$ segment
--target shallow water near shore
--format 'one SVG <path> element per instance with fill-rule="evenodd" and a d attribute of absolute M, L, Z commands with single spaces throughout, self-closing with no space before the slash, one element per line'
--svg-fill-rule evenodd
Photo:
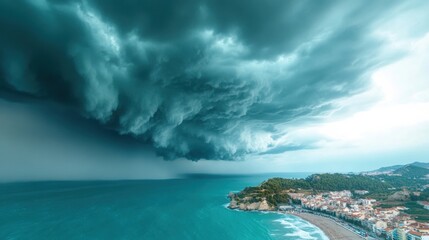
<path fill-rule="evenodd" d="M 0 239 L 193 239 L 298 239 L 328 239 L 320 229 L 295 216 L 273 213 L 245 212 L 230 210 L 225 207 L 228 191 L 238 191 L 247 186 L 256 185 L 271 177 L 304 177 L 308 175 L 303 173 L 257 175 L 251 176 L 210 176 L 204 175 L 192 176 L 184 179 L 164 180 L 51 182 L 17 183 L 0 184 Z"/>

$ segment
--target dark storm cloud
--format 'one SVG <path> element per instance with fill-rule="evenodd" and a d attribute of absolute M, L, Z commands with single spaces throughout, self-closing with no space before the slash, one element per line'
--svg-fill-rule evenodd
<path fill-rule="evenodd" d="M 370 5 L 364 2 L 253 1 L 139 1 L 135 0 L 115 1 L 41 1 L 0 1 L 0 87 L 7 91 L 19 92 L 31 96 L 50 99 L 75 107 L 86 117 L 96 119 L 105 126 L 122 134 L 131 135 L 156 147 L 159 153 L 169 159 L 184 157 L 190 159 L 235 159 L 249 153 L 267 151 L 276 144 L 276 137 L 284 132 L 280 125 L 303 118 L 317 118 L 335 109 L 335 100 L 355 94 L 365 89 L 369 74 L 379 65 L 386 62 L 382 41 L 373 34 L 378 22 L 389 18 L 398 8 L 391 3 L 381 1 Z M 285 146 L 277 149 L 287 150 L 292 147 Z"/>
<path fill-rule="evenodd" d="M 308 146 L 294 145 L 284 145 L 282 146 L 276 147 L 269 150 L 265 152 L 259 153 L 259 155 L 274 154 L 279 154 L 290 151 L 295 151 L 302 150 L 311 149 L 315 148 L 309 145 Z"/>

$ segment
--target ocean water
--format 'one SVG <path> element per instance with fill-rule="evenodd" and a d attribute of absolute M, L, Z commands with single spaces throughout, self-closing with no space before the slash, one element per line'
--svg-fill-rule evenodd
<path fill-rule="evenodd" d="M 199 175 L 183 179 L 165 180 L 117 181 L 38 182 L 30 183 L 14 183 L 0 184 L 0 239 L 111 239 L 163 239 L 170 240 L 201 239 L 205 240 L 278 239 L 328 239 L 321 230 L 305 221 L 293 216 L 274 213 L 244 212 L 227 209 L 227 194 L 231 191 L 237 191 L 246 186 L 254 185 L 275 175 L 239 176 L 209 176 Z M 305 177 L 306 174 L 278 174 L 274 176 L 291 177 Z"/>

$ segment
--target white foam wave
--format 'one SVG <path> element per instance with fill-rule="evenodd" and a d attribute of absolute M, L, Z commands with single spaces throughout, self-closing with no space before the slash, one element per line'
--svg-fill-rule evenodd
<path fill-rule="evenodd" d="M 316 240 L 321 239 L 325 240 L 329 240 L 329 239 L 324 233 L 324 232 L 317 227 L 310 223 L 299 218 L 287 215 L 286 216 L 280 219 L 275 220 L 275 222 L 279 222 L 284 228 L 288 230 L 289 233 L 287 233 L 283 236 L 292 237 L 296 237 L 296 239 L 301 239 Z"/>

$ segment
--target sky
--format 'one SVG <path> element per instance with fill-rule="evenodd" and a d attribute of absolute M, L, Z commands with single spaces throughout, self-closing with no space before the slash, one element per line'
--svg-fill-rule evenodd
<path fill-rule="evenodd" d="M 238 173 L 366 171 L 384 166 L 429 160 L 429 1 L 287 1 L 187 0 L 183 1 L 127 0 L 120 2 L 109 0 L 22 0 L 24 1 L 0 1 L 0 180 L 156 179 L 173 178 L 190 173 L 234 174 Z"/>

